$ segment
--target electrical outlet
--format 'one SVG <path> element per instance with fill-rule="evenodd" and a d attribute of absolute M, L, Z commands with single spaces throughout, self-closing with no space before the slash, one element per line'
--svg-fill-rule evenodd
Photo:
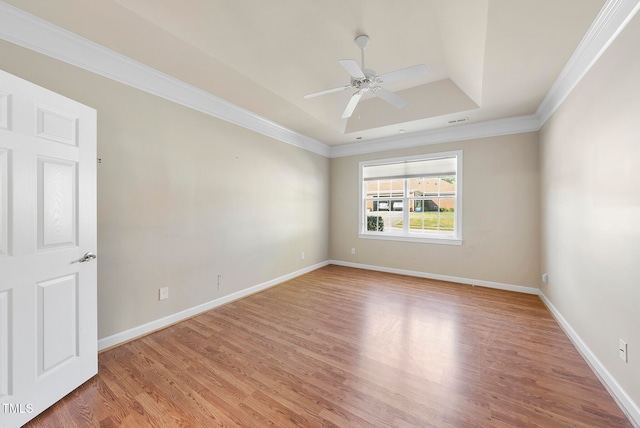
<path fill-rule="evenodd" d="M 217 290 L 220 290 L 220 288 L 222 281 L 222 275 L 218 274 L 220 275 L 217 275 Z"/>
<path fill-rule="evenodd" d="M 304 260 L 305 258 L 305 253 L 303 252 L 301 252 L 300 257 L 301 260 Z"/>
<path fill-rule="evenodd" d="M 628 362 L 627 355 L 627 344 L 624 340 L 620 339 L 619 342 L 619 355 L 622 360 L 626 363 Z"/>
<path fill-rule="evenodd" d="M 543 274 L 542 275 L 542 281 L 544 284 L 548 284 L 548 275 L 549 274 L 545 273 Z"/>
<path fill-rule="evenodd" d="M 352 255 L 356 254 L 356 248 L 351 248 L 351 253 Z"/>
<path fill-rule="evenodd" d="M 168 298 L 169 296 L 169 287 L 164 287 L 159 289 L 159 300 L 164 300 Z"/>

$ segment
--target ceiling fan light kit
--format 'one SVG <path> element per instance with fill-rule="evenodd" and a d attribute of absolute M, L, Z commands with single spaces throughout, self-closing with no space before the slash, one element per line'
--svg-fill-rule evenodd
<path fill-rule="evenodd" d="M 352 89 L 358 89 L 351 97 L 342 115 L 342 118 L 349 118 L 353 113 L 360 100 L 365 93 L 370 92 L 375 96 L 397 108 L 401 108 L 408 104 L 406 100 L 400 96 L 383 88 L 381 85 L 385 83 L 418 76 L 423 75 L 427 73 L 426 66 L 422 64 L 378 75 L 373 70 L 365 68 L 365 57 L 364 52 L 369 43 L 370 39 L 367 35 L 360 35 L 355 38 L 355 43 L 361 51 L 361 67 L 354 59 L 349 59 L 339 60 L 340 65 L 351 75 L 350 84 L 305 95 L 304 98 L 307 99 L 326 94 Z"/>

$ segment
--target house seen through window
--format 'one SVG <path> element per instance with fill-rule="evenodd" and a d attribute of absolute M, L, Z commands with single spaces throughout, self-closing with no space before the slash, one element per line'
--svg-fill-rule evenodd
<path fill-rule="evenodd" d="M 387 239 L 436 241 L 457 244 L 461 243 L 461 179 L 462 151 L 457 151 L 423 156 L 360 162 L 361 187 L 360 236 Z"/>

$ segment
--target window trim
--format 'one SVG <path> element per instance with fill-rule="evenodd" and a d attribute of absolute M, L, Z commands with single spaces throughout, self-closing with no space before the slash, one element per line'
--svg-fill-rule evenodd
<path fill-rule="evenodd" d="M 462 230 L 463 196 L 462 192 L 463 188 L 463 150 L 454 150 L 456 151 L 441 152 L 410 156 L 362 161 L 359 162 L 358 203 L 359 204 L 358 215 L 358 237 L 366 239 L 372 239 L 440 244 L 453 245 L 462 245 L 463 240 Z M 400 162 L 436 159 L 456 156 L 456 208 L 454 212 L 454 225 L 455 235 L 451 236 L 441 236 L 429 235 L 421 236 L 417 234 L 378 232 L 372 232 L 366 231 L 365 209 L 364 198 L 364 178 L 363 173 L 364 167 L 378 165 Z M 405 188 L 405 194 L 404 198 L 407 198 Z"/>

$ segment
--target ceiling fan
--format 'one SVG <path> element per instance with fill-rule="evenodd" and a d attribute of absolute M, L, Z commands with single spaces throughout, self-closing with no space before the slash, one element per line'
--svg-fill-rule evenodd
<path fill-rule="evenodd" d="M 342 118 L 349 118 L 353 113 L 361 98 L 366 92 L 370 92 L 381 99 L 398 108 L 402 108 L 407 104 L 407 100 L 398 95 L 383 88 L 381 85 L 385 83 L 427 74 L 426 66 L 422 64 L 378 75 L 373 70 L 365 68 L 364 51 L 369 43 L 369 37 L 366 35 L 359 35 L 355 40 L 356 45 L 361 49 L 362 67 L 360 67 L 354 59 L 338 60 L 342 66 L 351 76 L 350 84 L 305 95 L 304 98 L 307 99 L 326 94 L 343 91 L 353 88 L 357 89 L 350 99 L 342 115 Z"/>

